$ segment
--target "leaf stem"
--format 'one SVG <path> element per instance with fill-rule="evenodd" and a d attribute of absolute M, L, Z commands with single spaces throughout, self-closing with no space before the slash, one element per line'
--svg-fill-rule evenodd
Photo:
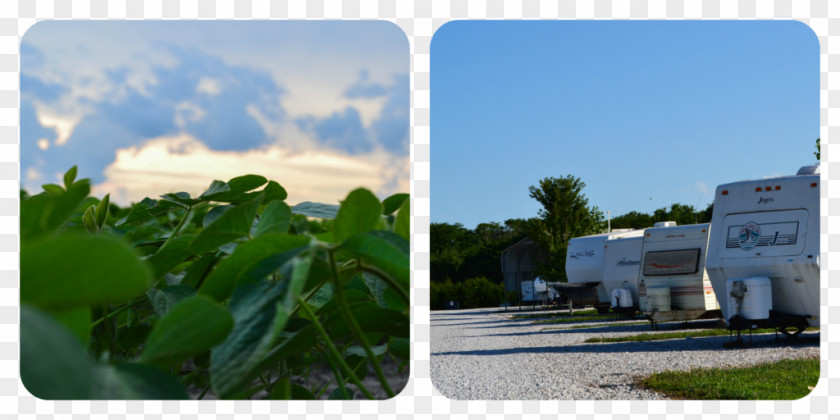
<path fill-rule="evenodd" d="M 118 315 L 127 310 L 131 308 L 135 305 L 144 301 L 148 299 L 148 296 L 144 295 L 115 310 L 107 314 L 102 317 L 91 323 L 90 327 L 93 328 L 105 321 L 113 317 Z"/>
<path fill-rule="evenodd" d="M 331 355 L 325 352 L 321 349 L 319 349 L 323 356 L 328 362 L 335 378 L 337 385 L 341 392 L 343 397 L 346 398 L 349 394 L 345 386 L 345 380 L 341 374 L 340 369 L 336 367 L 335 362 L 330 362 Z"/>
<path fill-rule="evenodd" d="M 335 253 L 333 249 L 329 249 L 327 253 L 332 276 L 335 284 L 335 296 L 338 302 L 339 307 L 345 318 L 346 323 L 350 328 L 353 334 L 366 353 L 377 376 L 385 391 L 390 398 L 395 396 L 395 394 L 389 385 L 386 379 L 379 363 L 362 330 L 353 316 L 345 297 L 343 288 L 340 282 L 335 257 Z"/>
<path fill-rule="evenodd" d="M 318 320 L 316 316 L 300 297 L 298 299 L 299 305 L 306 314 L 310 317 L 313 325 L 322 337 L 331 353 L 348 375 L 351 380 L 368 399 L 376 399 L 364 386 L 352 370 L 346 363 L 330 339 L 324 328 Z"/>

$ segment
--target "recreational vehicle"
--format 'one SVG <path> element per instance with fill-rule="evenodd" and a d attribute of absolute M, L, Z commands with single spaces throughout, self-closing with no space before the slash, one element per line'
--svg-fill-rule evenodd
<path fill-rule="evenodd" d="M 606 240 L 604 249 L 603 286 L 610 294 L 610 305 L 613 311 L 619 312 L 634 313 L 639 307 L 639 298 L 637 284 L 641 259 L 643 236 L 635 236 Z"/>
<path fill-rule="evenodd" d="M 565 269 L 569 284 L 584 284 L 584 287 L 595 289 L 598 297 L 598 303 L 595 307 L 601 312 L 606 312 L 610 306 L 610 295 L 603 285 L 605 258 L 605 244 L 608 240 L 633 237 L 640 237 L 644 231 L 640 230 L 623 229 L 611 232 L 575 238 L 569 240 Z"/>
<path fill-rule="evenodd" d="M 777 327 L 788 336 L 798 335 L 806 326 L 819 326 L 820 298 L 819 279 L 820 240 L 819 219 L 820 215 L 819 166 L 802 167 L 797 175 L 731 183 L 718 186 L 716 190 L 706 266 L 724 318 L 731 330 Z"/>
<path fill-rule="evenodd" d="M 705 267 L 710 225 L 706 223 L 680 226 L 656 227 L 645 230 L 641 254 L 642 263 L 638 276 L 638 298 L 640 311 L 649 319 L 655 328 L 657 322 L 720 317 L 720 312 L 718 303 Z"/>

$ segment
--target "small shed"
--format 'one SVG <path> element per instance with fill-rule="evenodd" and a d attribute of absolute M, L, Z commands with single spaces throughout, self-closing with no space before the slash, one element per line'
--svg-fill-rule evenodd
<path fill-rule="evenodd" d="M 506 302 L 510 304 L 522 303 L 522 283 L 527 282 L 532 284 L 536 277 L 536 263 L 545 261 L 546 257 L 546 253 L 542 248 L 529 238 L 524 238 L 501 252 L 501 262 L 505 294 L 506 298 L 510 291 L 516 292 L 519 300 L 518 302 Z"/>

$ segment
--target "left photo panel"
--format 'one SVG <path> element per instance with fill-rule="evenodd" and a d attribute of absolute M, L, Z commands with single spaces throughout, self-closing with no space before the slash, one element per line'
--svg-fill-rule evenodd
<path fill-rule="evenodd" d="M 385 21 L 43 21 L 28 29 L 20 44 L 20 369 L 21 381 L 32 395 L 46 400 L 141 399 L 388 399 L 402 391 L 409 378 L 410 344 L 409 43 L 400 27 Z"/>

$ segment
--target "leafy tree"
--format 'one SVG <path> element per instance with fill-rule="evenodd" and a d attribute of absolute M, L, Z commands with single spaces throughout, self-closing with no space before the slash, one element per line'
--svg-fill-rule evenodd
<path fill-rule="evenodd" d="M 588 200 L 582 192 L 586 184 L 579 179 L 571 175 L 559 178 L 548 177 L 540 181 L 539 186 L 529 186 L 530 197 L 536 199 L 543 207 L 539 212 L 540 219 L 539 228 L 532 237 L 535 242 L 548 252 L 548 263 L 537 267 L 537 274 L 544 279 L 554 281 L 566 281 L 565 268 L 565 258 L 569 240 L 576 237 L 602 232 L 606 227 L 603 213 L 595 206 L 590 207 Z"/>
<path fill-rule="evenodd" d="M 815 158 L 816 156 L 817 161 L 820 161 L 820 139 L 818 136 L 818 138 L 816 141 L 816 152 L 814 152 Z"/>

